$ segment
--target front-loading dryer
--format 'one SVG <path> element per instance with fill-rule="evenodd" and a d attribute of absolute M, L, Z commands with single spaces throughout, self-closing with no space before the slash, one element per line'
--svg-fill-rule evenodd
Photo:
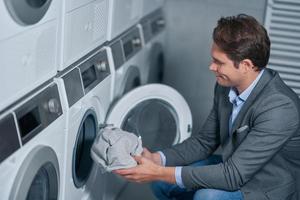
<path fill-rule="evenodd" d="M 58 70 L 62 71 L 75 62 L 80 59 L 94 49 L 103 44 L 106 40 L 108 21 L 108 8 L 109 0 L 64 0 L 62 12 L 62 19 L 60 25 L 60 46 L 61 50 L 59 55 L 58 55 L 60 62 L 58 66 Z"/>
<path fill-rule="evenodd" d="M 113 58 L 112 85 L 112 93 L 111 100 L 114 101 L 132 89 L 141 85 L 141 69 L 140 65 L 143 65 L 141 58 L 142 54 L 141 55 L 142 43 L 141 36 L 138 27 L 134 26 L 126 32 L 119 37 L 114 40 L 110 43 L 108 45 L 111 54 Z"/>
<path fill-rule="evenodd" d="M 140 24 L 143 34 L 143 40 L 144 48 L 143 52 L 145 61 L 146 74 L 147 78 L 146 83 L 162 83 L 164 78 L 165 68 L 165 57 L 166 35 L 164 14 L 162 8 L 159 8 L 145 17 L 141 20 Z"/>
<path fill-rule="evenodd" d="M 110 0 L 109 3 L 109 10 L 107 40 L 110 41 L 134 25 L 140 20 L 142 12 L 142 7 L 143 1 L 141 0 Z"/>
<path fill-rule="evenodd" d="M 57 68 L 57 63 L 56 54 L 58 50 L 57 37 L 61 6 L 61 0 L 36 0 L 32 1 L 26 0 L 2 0 L 0 3 L 0 25 L 2 29 L 0 33 L 0 64 L 1 68 L 0 79 L 1 88 L 0 97 L 0 110 L 2 110 L 10 105 L 14 102 L 50 79 L 55 76 Z"/>
<path fill-rule="evenodd" d="M 111 87 L 110 58 L 105 47 L 99 47 L 77 62 L 66 72 L 58 77 L 64 84 L 68 103 L 65 146 L 66 148 L 66 159 L 64 183 L 64 191 L 63 200 L 90 199 L 102 199 L 103 192 L 105 188 L 105 175 L 101 174 L 100 171 L 93 162 L 90 155 L 90 149 L 98 131 L 98 127 L 104 123 L 105 117 L 110 105 Z"/>
<path fill-rule="evenodd" d="M 174 89 L 166 85 L 158 84 L 148 84 L 136 88 L 130 91 L 113 104 L 106 118 L 106 123 L 111 124 L 122 129 L 136 134 L 142 137 L 143 146 L 148 148 L 152 151 L 160 150 L 181 142 L 190 137 L 192 129 L 192 118 L 190 109 L 184 98 Z M 108 174 L 108 179 L 106 182 L 106 189 L 104 195 L 104 200 L 112 200 L 117 198 L 124 188 L 127 183 L 125 179 L 113 174 Z"/>
<path fill-rule="evenodd" d="M 52 82 L 47 84 L 37 91 L 1 115 L 0 124 L 1 131 L 0 134 L 1 151 L 0 162 L 0 179 L 1 183 L 0 192 L 1 196 L 0 199 L 11 200 L 56 199 L 62 199 L 63 187 L 62 181 L 64 168 L 64 141 L 65 137 L 64 126 L 66 119 L 63 107 L 64 107 L 61 94 L 57 83 Z"/>

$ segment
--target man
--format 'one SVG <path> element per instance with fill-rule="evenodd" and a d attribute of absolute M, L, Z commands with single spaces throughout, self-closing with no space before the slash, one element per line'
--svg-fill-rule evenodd
<path fill-rule="evenodd" d="M 213 107 L 202 129 L 199 133 L 193 136 L 182 143 L 156 153 L 150 153 L 146 148 L 141 156 L 134 157 L 139 165 L 129 169 L 116 170 L 115 172 L 129 180 L 138 182 L 161 181 L 153 184 L 155 195 L 160 199 L 184 199 L 193 198 L 199 200 L 221 200 L 230 199 L 261 200 L 265 199 L 278 200 L 298 200 L 297 191 L 300 187 L 295 184 L 299 181 L 300 165 L 300 137 L 299 130 L 300 108 L 298 96 L 288 87 L 284 84 L 276 71 L 265 68 L 268 62 L 270 49 L 270 42 L 266 30 L 252 16 L 242 15 L 221 18 L 213 33 L 213 42 L 211 51 L 212 61 L 209 69 L 215 74 L 217 83 L 215 87 Z M 221 149 L 221 158 L 212 155 L 219 145 Z"/>

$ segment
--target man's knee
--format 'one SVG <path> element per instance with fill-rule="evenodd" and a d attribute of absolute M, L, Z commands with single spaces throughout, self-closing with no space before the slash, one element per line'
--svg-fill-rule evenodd
<path fill-rule="evenodd" d="M 218 191 L 213 189 L 199 189 L 201 190 L 197 190 L 194 195 L 193 200 L 218 200 L 220 199 L 220 195 Z"/>

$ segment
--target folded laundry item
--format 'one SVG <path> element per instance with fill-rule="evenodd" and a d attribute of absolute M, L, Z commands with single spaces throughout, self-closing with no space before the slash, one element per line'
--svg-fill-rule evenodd
<path fill-rule="evenodd" d="M 92 146 L 91 151 L 91 156 L 94 161 L 100 166 L 102 173 L 106 172 L 110 172 L 117 169 L 128 168 L 138 165 L 132 156 L 137 155 L 141 155 L 143 150 L 142 145 L 142 141 L 140 135 L 138 138 L 135 134 L 125 131 L 110 125 L 106 127 L 101 129 L 100 130 Z"/>

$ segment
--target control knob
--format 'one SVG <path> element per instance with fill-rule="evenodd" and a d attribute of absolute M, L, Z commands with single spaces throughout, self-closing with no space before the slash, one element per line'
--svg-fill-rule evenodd
<path fill-rule="evenodd" d="M 60 109 L 59 110 L 60 106 L 59 101 L 57 99 L 53 98 L 51 99 L 47 102 L 47 107 L 49 112 L 54 114 L 58 114 Z"/>
<path fill-rule="evenodd" d="M 102 72 L 108 71 L 107 70 L 107 66 L 105 61 L 101 61 L 95 64 L 95 65 L 98 70 Z"/>

